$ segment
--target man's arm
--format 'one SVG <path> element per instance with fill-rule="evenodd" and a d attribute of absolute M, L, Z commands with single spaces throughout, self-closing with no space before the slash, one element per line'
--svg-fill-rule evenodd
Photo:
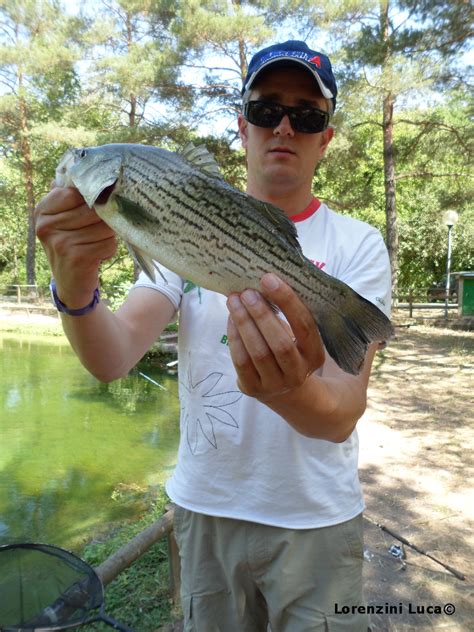
<path fill-rule="evenodd" d="M 341 442 L 348 438 L 366 408 L 366 394 L 371 367 L 377 345 L 370 346 L 362 372 L 357 377 L 343 372 L 326 353 L 312 316 L 291 288 L 273 275 L 264 275 L 260 290 L 265 298 L 278 306 L 286 317 L 291 329 L 273 312 L 267 302 L 258 293 L 247 290 L 240 295 L 233 295 L 227 300 L 230 314 L 228 335 L 231 355 L 238 375 L 238 386 L 246 394 L 256 398 L 280 415 L 299 432 L 309 437 Z M 321 366 L 323 371 L 320 377 L 313 372 Z M 273 280 L 278 282 L 273 289 L 267 282 Z"/>
<path fill-rule="evenodd" d="M 114 233 L 85 203 L 78 191 L 72 188 L 54 188 L 38 205 L 35 211 L 36 232 L 45 249 L 56 285 L 59 298 L 69 309 L 78 309 L 90 303 L 94 290 L 98 286 L 100 262 L 114 255 L 117 246 Z M 86 368 L 101 381 L 109 381 L 126 375 L 157 338 L 176 312 L 170 300 L 159 292 L 145 288 L 135 288 L 116 314 L 109 310 L 103 303 L 99 303 L 94 311 L 82 316 L 61 315 L 64 330 L 73 348 Z"/>
<path fill-rule="evenodd" d="M 175 309 L 170 300 L 160 292 L 147 288 L 138 287 L 133 290 L 118 310 L 114 313 L 101 302 L 93 312 L 86 315 L 77 317 L 61 314 L 63 328 L 70 343 L 81 362 L 97 379 L 106 382 L 123 377 L 135 366 L 160 335 L 175 313 Z"/>

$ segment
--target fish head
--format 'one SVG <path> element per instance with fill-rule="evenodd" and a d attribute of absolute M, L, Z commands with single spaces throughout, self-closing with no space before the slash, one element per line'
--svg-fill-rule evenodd
<path fill-rule="evenodd" d="M 103 146 L 68 150 L 61 160 L 56 170 L 56 185 L 64 187 L 71 186 L 76 187 L 82 195 L 90 208 L 97 200 L 104 204 L 112 192 L 120 176 L 124 157 L 125 150 L 123 145 L 105 145 Z"/>

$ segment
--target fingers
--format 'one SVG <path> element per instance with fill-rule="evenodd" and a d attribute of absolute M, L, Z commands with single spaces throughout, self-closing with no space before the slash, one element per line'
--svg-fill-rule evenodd
<path fill-rule="evenodd" d="M 99 267 L 101 262 L 114 256 L 117 249 L 117 243 L 114 231 L 100 219 L 94 210 L 89 208 L 81 195 L 76 189 L 55 187 L 40 201 L 35 210 L 35 228 L 37 236 L 43 244 L 60 297 L 68 306 L 81 305 L 97 285 Z"/>
<path fill-rule="evenodd" d="M 250 355 L 247 351 L 246 347 L 240 335 L 238 330 L 231 317 L 229 317 L 228 322 L 227 334 L 228 338 L 231 357 L 238 374 L 238 388 L 244 392 L 250 392 L 248 384 L 252 384 L 259 389 L 261 388 L 261 381 L 260 376 Z M 241 381 L 240 376 L 245 376 L 245 379 Z"/>
<path fill-rule="evenodd" d="M 236 294 L 229 296 L 227 303 L 230 314 L 228 333 L 230 353 L 237 372 L 240 388 L 246 393 L 262 400 L 302 385 L 308 375 L 321 365 L 324 360 L 324 350 L 314 320 L 309 312 L 289 286 L 278 279 L 264 279 L 262 290 L 271 302 L 279 306 L 290 323 L 291 328 L 274 312 L 269 304 L 260 293 L 253 290 L 245 290 L 240 296 Z M 301 339 L 296 341 L 294 336 L 297 332 Z"/>
<path fill-rule="evenodd" d="M 80 206 L 85 204 L 84 199 L 80 193 L 76 188 L 68 187 L 54 187 L 47 195 L 42 198 L 36 207 L 35 211 L 35 215 L 46 215 L 60 213 Z"/>
<path fill-rule="evenodd" d="M 285 283 L 274 274 L 265 274 L 261 281 L 261 287 L 262 295 L 269 301 L 279 307 L 286 318 L 296 339 L 296 343 L 300 352 L 306 360 L 311 370 L 315 370 L 323 364 L 325 359 L 324 347 L 312 314 L 289 285 Z"/>
<path fill-rule="evenodd" d="M 235 338 L 235 348 L 233 344 L 234 336 L 231 328 L 229 339 L 229 345 L 232 357 L 241 370 L 248 372 L 253 364 L 264 388 L 270 388 L 272 384 L 282 381 L 284 370 L 288 370 L 292 361 L 277 352 L 282 347 L 278 338 L 283 334 L 288 340 L 288 346 L 295 352 L 291 339 L 282 329 L 278 322 L 274 323 L 267 322 L 258 326 L 247 311 L 244 300 L 244 296 L 253 291 L 248 290 L 242 294 L 242 300 L 236 295 L 232 295 L 229 300 L 232 322 L 237 331 Z M 259 309 L 272 311 L 265 305 L 263 299 L 259 297 L 260 306 L 254 306 L 255 310 Z M 274 315 L 269 313 L 270 319 L 275 320 Z"/>
<path fill-rule="evenodd" d="M 80 193 L 75 188 L 62 188 L 56 187 L 51 191 L 40 201 L 35 209 L 35 227 L 38 238 L 47 246 L 51 246 L 69 239 L 67 232 L 71 232 L 72 243 L 89 243 L 111 238 L 115 234 L 100 218 L 93 209 L 88 207 Z M 87 230 L 90 226 L 92 230 Z"/>
<path fill-rule="evenodd" d="M 38 237 L 42 239 L 44 232 L 47 236 L 49 230 L 73 231 L 101 223 L 102 221 L 97 214 L 86 205 L 83 204 L 73 209 L 54 214 L 37 214 L 35 220 L 35 226 Z"/>

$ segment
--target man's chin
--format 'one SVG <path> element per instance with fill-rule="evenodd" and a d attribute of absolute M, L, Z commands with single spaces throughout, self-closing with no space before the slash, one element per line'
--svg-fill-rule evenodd
<path fill-rule="evenodd" d="M 298 169 L 294 165 L 284 164 L 271 164 L 273 165 L 268 165 L 264 172 L 267 179 L 275 180 L 277 185 L 287 181 L 294 184 L 295 180 L 299 178 L 300 174 Z"/>

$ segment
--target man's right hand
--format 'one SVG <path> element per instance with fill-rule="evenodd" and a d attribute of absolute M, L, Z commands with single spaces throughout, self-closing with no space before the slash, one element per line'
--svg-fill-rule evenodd
<path fill-rule="evenodd" d="M 74 188 L 62 188 L 54 187 L 38 204 L 35 210 L 36 233 L 46 252 L 55 282 L 59 298 L 69 309 L 78 309 L 90 303 L 94 291 L 98 284 L 98 272 L 100 263 L 114 255 L 118 246 L 114 231 L 105 224 L 94 211 L 88 207 L 78 190 Z"/>

